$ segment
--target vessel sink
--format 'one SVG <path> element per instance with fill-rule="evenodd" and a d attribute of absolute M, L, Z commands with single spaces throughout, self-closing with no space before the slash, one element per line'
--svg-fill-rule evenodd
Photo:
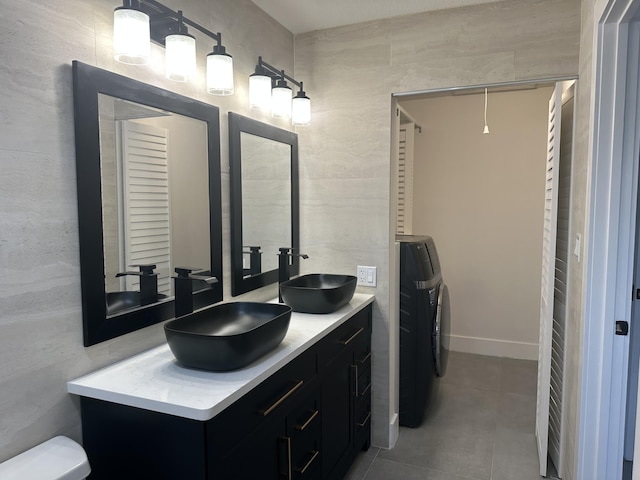
<path fill-rule="evenodd" d="M 120 291 L 116 292 L 107 292 L 105 297 L 106 299 L 107 315 L 113 315 L 128 309 L 141 306 L 140 295 L 140 291 Z M 167 298 L 167 295 L 163 294 L 157 294 L 157 300 L 159 301 Z"/>
<path fill-rule="evenodd" d="M 348 275 L 322 274 L 308 274 L 280 283 L 280 292 L 284 303 L 292 307 L 293 311 L 304 313 L 310 313 L 319 314 L 330 313 L 349 303 L 353 296 L 356 289 L 357 277 Z"/>
<path fill-rule="evenodd" d="M 292 310 L 288 305 L 250 302 L 232 302 L 217 305 L 171 320 L 164 325 L 165 334 L 171 350 L 179 364 L 186 367 L 214 371 L 228 371 L 238 369 L 251 363 L 277 347 L 282 341 L 288 329 Z"/>

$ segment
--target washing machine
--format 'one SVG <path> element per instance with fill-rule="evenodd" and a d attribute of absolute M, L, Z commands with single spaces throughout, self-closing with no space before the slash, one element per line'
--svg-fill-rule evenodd
<path fill-rule="evenodd" d="M 448 289 L 443 280 L 440 263 L 434 241 L 430 236 L 414 236 L 400 235 L 396 238 L 400 246 L 400 290 L 399 309 L 400 331 L 400 392 L 399 421 L 401 426 L 416 427 L 422 423 L 427 410 L 437 394 L 439 381 L 446 371 L 449 350 L 450 314 Z"/>

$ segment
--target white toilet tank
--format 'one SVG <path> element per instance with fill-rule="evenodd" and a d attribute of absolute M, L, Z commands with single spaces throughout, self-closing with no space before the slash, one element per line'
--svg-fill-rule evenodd
<path fill-rule="evenodd" d="M 78 443 L 64 436 L 57 436 L 22 453 L 0 464 L 0 480 L 81 480 L 86 478 L 91 472 L 86 453 Z"/>

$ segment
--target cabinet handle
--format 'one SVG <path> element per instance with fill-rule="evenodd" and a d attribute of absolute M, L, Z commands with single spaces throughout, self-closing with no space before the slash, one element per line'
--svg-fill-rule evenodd
<path fill-rule="evenodd" d="M 364 420 L 356 425 L 359 427 L 364 427 L 368 422 L 371 416 L 371 412 L 368 412 L 368 413 Z"/>
<path fill-rule="evenodd" d="M 340 341 L 340 343 L 346 346 L 347 345 L 353 341 L 358 335 L 364 331 L 364 327 L 362 327 L 356 331 L 351 337 L 346 340 L 344 340 Z"/>
<path fill-rule="evenodd" d="M 283 480 L 292 480 L 292 476 L 291 443 L 291 437 L 280 437 L 280 441 L 283 442 L 286 447 L 286 473 L 284 473 L 285 479 Z M 280 479 L 283 476 L 282 469 L 280 469 Z"/>
<path fill-rule="evenodd" d="M 315 451 L 314 450 L 313 455 L 309 461 L 308 461 L 304 467 L 297 469 L 297 470 L 300 474 L 304 474 L 309 467 L 314 461 L 316 459 L 320 452 L 319 451 Z"/>
<path fill-rule="evenodd" d="M 301 380 L 285 394 L 278 400 L 269 407 L 258 412 L 263 416 L 267 416 L 276 408 L 282 403 L 304 384 L 305 381 Z"/>
<path fill-rule="evenodd" d="M 362 392 L 359 393 L 359 396 L 364 396 L 368 391 L 371 387 L 371 383 L 369 383 Z"/>
<path fill-rule="evenodd" d="M 371 352 L 369 352 L 365 357 L 360 360 L 359 361 L 360 364 L 363 364 L 368 361 L 371 357 Z"/>
<path fill-rule="evenodd" d="M 319 413 L 319 412 L 320 411 L 317 410 L 313 411 L 310 417 L 301 425 L 296 425 L 296 429 L 300 431 L 303 431 L 316 417 Z"/>

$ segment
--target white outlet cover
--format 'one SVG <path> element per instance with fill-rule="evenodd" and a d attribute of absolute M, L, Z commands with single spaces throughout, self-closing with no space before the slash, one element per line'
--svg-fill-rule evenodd
<path fill-rule="evenodd" d="M 374 266 L 357 266 L 357 285 L 364 286 L 375 287 L 377 283 L 377 268 Z"/>

